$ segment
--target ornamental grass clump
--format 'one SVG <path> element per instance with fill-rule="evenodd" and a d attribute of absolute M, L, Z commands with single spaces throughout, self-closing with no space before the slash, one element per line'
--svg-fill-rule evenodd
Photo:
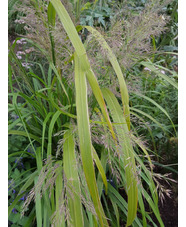
<path fill-rule="evenodd" d="M 39 62 L 31 61 L 34 66 L 39 65 L 39 71 L 34 70 L 33 66 L 27 70 L 21 66 L 21 59 L 17 58 L 14 50 L 19 37 L 10 48 L 9 57 L 9 67 L 10 95 L 11 101 L 9 105 L 10 112 L 15 111 L 19 118 L 9 126 L 9 134 L 25 136 L 33 150 L 36 163 L 35 168 L 31 175 L 25 179 L 19 192 L 30 192 L 24 204 L 23 212 L 29 216 L 27 225 L 34 225 L 33 220 L 35 216 L 37 226 L 120 226 L 120 221 L 127 226 L 147 226 L 147 220 L 153 224 L 154 222 L 145 210 L 145 200 L 156 217 L 160 225 L 164 227 L 158 208 L 158 193 L 153 178 L 153 166 L 145 144 L 135 137 L 131 127 L 128 89 L 122 71 L 115 55 L 101 33 L 93 27 L 75 25 L 69 14 L 60 0 L 40 1 L 33 0 L 21 5 L 25 11 L 25 24 L 28 33 L 24 39 L 38 51 L 36 52 L 45 58 L 45 67 Z M 89 42 L 82 43 L 79 33 L 86 28 L 91 35 L 95 37 L 101 49 L 98 53 L 99 60 L 102 54 L 107 57 L 104 67 L 112 68 L 112 72 L 117 81 L 117 87 L 113 87 L 114 93 L 95 74 L 89 60 L 90 55 L 87 51 Z M 9 207 L 9 216 L 19 200 L 19 195 Z M 22 80 L 19 84 L 21 89 L 14 87 L 15 82 Z M 18 96 L 21 101 L 18 106 Z M 106 84 L 110 81 L 106 78 Z M 137 217 L 139 212 L 141 218 Z M 17 74 L 18 69 L 21 73 Z"/>

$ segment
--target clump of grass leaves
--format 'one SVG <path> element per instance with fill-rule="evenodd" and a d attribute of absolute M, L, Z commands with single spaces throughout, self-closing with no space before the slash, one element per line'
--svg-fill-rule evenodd
<path fill-rule="evenodd" d="M 75 26 L 63 4 L 60 0 L 41 1 L 32 0 L 26 2 L 27 10 L 25 18 L 25 24 L 27 31 L 32 30 L 25 40 L 44 56 L 47 63 L 47 68 L 38 62 L 33 64 L 39 68 L 37 74 L 30 69 L 25 69 L 15 54 L 14 50 L 19 37 L 10 48 L 9 57 L 9 68 L 10 98 L 9 111 L 15 111 L 18 117 L 16 121 L 9 125 L 9 135 L 21 135 L 27 137 L 33 150 L 36 163 L 36 170 L 30 176 L 25 179 L 17 197 L 9 208 L 9 214 L 18 202 L 23 192 L 30 192 L 25 202 L 23 212 L 27 212 L 34 199 L 35 202 L 26 226 L 32 225 L 33 214 L 36 218 L 37 226 L 111 226 L 120 226 L 120 221 L 126 222 L 126 226 L 148 226 L 147 220 L 156 226 L 149 214 L 145 210 L 144 199 L 148 203 L 150 208 L 154 213 L 160 225 L 164 227 L 158 208 L 158 195 L 153 178 L 152 164 L 145 145 L 133 135 L 130 129 L 130 113 L 128 91 L 120 66 L 113 52 L 101 34 L 95 29 L 91 27 Z M 119 90 L 117 95 L 121 101 L 119 101 L 111 90 L 100 86 L 88 58 L 86 49 L 78 34 L 81 30 L 85 28 L 95 37 L 109 61 L 118 81 Z M 146 166 L 134 147 L 139 147 L 143 152 L 149 166 Z M 115 182 L 114 187 L 108 177 L 112 176 Z M 124 198 L 118 191 L 124 191 Z M 148 189 L 143 186 L 144 182 L 148 185 Z M 88 106 L 92 98 L 92 107 Z M 108 206 L 112 206 L 112 214 Z M 18 100 L 22 101 L 18 106 Z M 16 82 L 18 87 L 13 86 Z M 137 216 L 138 212 L 142 219 Z"/>

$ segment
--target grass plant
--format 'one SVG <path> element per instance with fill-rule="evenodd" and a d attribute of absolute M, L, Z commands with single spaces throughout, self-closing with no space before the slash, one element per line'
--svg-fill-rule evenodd
<path fill-rule="evenodd" d="M 38 62 L 34 62 L 31 55 L 25 56 L 26 61 L 31 56 L 33 67 L 25 68 L 14 52 L 19 38 L 10 46 L 9 55 L 9 116 L 17 115 L 16 120 L 9 122 L 9 137 L 19 136 L 25 139 L 27 145 L 24 150 L 13 151 L 9 152 L 9 158 L 23 156 L 23 160 L 34 158 L 29 169 L 29 175 L 24 174 L 12 179 L 9 189 L 17 191 L 17 195 L 9 206 L 9 217 L 13 216 L 12 211 L 18 207 L 20 198 L 26 194 L 22 212 L 25 218 L 24 226 L 81 226 L 120 226 L 120 221 L 127 226 L 157 226 L 150 216 L 149 211 L 153 212 L 160 226 L 164 226 L 158 207 L 158 195 L 157 186 L 154 180 L 153 167 L 148 148 L 137 135 L 137 131 L 131 118 L 131 113 L 145 121 L 149 118 L 167 134 L 167 130 L 154 118 L 135 106 L 129 107 L 129 94 L 125 79 L 123 75 L 123 71 L 114 53 L 102 34 L 93 27 L 76 25 L 74 20 L 70 16 L 65 7 L 60 0 L 40 1 L 33 0 L 28 2 L 27 15 L 35 15 L 31 24 L 35 23 L 35 27 L 27 26 L 28 34 L 24 41 L 34 48 L 39 57 L 45 62 L 45 66 Z M 115 90 L 104 86 L 91 64 L 88 42 L 82 42 L 78 33 L 87 29 L 98 41 L 101 51 L 97 53 L 98 57 L 102 55 L 104 60 L 118 82 Z M 161 73 L 162 67 L 151 62 L 142 61 L 141 65 L 148 68 L 163 80 L 175 88 L 177 88 L 176 78 L 172 79 Z M 176 127 L 166 110 L 148 96 L 134 93 L 138 98 L 142 98 L 149 102 L 161 111 L 169 120 L 176 135 Z M 80 1 L 76 1 L 77 14 L 76 21 L 80 15 Z M 25 23 L 29 23 L 29 17 L 25 18 Z M 33 151 L 28 153 L 28 146 Z M 14 216 L 10 220 L 15 223 Z M 145 209 L 147 202 L 149 210 Z M 173 71 L 173 77 L 177 76 Z M 106 1 L 101 1 L 102 5 Z M 99 61 L 100 65 L 104 61 Z"/>

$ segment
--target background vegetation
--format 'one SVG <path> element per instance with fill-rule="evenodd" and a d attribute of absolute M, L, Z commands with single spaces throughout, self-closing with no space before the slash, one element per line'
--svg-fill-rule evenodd
<path fill-rule="evenodd" d="M 8 160 L 9 174 L 8 197 L 9 209 L 9 226 L 126 226 L 165 226 L 162 220 L 164 214 L 159 212 L 159 205 L 169 196 L 173 195 L 172 204 L 177 202 L 177 137 L 178 121 L 177 112 L 178 106 L 177 101 L 178 63 L 177 53 L 178 39 L 178 30 L 177 1 L 132 0 L 108 1 L 99 0 L 91 1 L 67 1 L 53 0 L 49 1 L 35 0 L 9 0 L 9 88 L 8 98 L 9 102 L 9 120 L 8 124 L 9 136 Z"/>

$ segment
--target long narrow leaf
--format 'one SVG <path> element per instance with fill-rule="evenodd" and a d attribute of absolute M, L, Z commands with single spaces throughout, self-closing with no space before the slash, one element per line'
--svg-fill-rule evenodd
<path fill-rule="evenodd" d="M 167 133 L 165 129 L 162 125 L 161 123 L 160 123 L 150 115 L 145 112 L 140 110 L 133 107 L 130 108 L 130 109 L 145 116 L 151 120 L 162 129 L 165 133 L 166 135 Z"/>
<path fill-rule="evenodd" d="M 115 126 L 117 134 L 120 137 L 118 138 L 120 146 L 122 150 L 121 151 L 123 154 L 125 168 L 127 188 L 128 202 L 127 226 L 130 226 L 134 220 L 136 216 L 137 211 L 138 193 L 137 185 L 136 170 L 135 162 L 134 157 L 134 153 L 130 138 L 128 129 L 125 118 L 123 114 L 120 106 L 117 100 L 113 94 L 109 89 L 102 89 L 103 94 L 105 98 L 113 119 L 116 123 L 122 124 L 123 125 Z"/>
<path fill-rule="evenodd" d="M 152 99 L 146 96 L 139 93 L 135 93 L 135 91 L 134 94 L 136 94 L 136 95 L 141 97 L 147 100 L 157 107 L 159 109 L 167 116 L 171 123 L 174 129 L 176 134 L 177 134 L 176 131 L 174 123 L 173 124 L 172 120 L 166 110 L 163 108 L 156 102 Z"/>
<path fill-rule="evenodd" d="M 40 193 L 38 192 L 36 192 L 36 201 L 35 199 L 36 206 L 35 204 L 36 210 L 36 214 L 37 226 L 42 226 L 42 211 L 41 200 Z M 38 175 L 34 180 L 35 186 L 37 185 L 38 179 Z"/>
<path fill-rule="evenodd" d="M 71 226 L 78 227 L 83 226 L 83 217 L 81 201 L 81 197 L 80 184 L 78 175 L 76 159 L 75 154 L 75 145 L 72 133 L 69 129 L 65 134 L 64 137 L 65 143 L 64 141 L 63 150 L 64 171 L 64 172 L 67 179 L 67 184 L 71 191 L 71 193 L 67 192 L 68 200 L 68 204 L 70 215 L 69 226 Z"/>
<path fill-rule="evenodd" d="M 117 60 L 114 54 L 109 46 L 101 34 L 95 29 L 89 26 L 84 26 L 96 39 L 100 44 L 103 49 L 105 50 L 109 60 L 113 67 L 118 78 L 119 83 L 120 87 L 121 96 L 124 110 L 124 115 L 125 113 L 127 124 L 130 131 L 130 117 L 129 104 L 129 100 L 127 87 L 121 69 Z"/>
<path fill-rule="evenodd" d="M 39 142 L 40 143 L 41 143 L 41 139 L 38 137 L 32 134 L 28 133 L 28 134 L 24 131 L 15 130 L 11 130 L 7 133 L 10 135 L 19 135 L 27 137 L 29 136 L 30 138 L 35 140 Z"/>
<path fill-rule="evenodd" d="M 63 195 L 63 184 L 62 167 L 62 163 L 63 162 L 59 161 L 55 164 L 59 164 L 59 166 L 56 173 L 57 174 L 56 183 L 55 181 L 56 185 L 56 226 L 59 227 L 65 227 L 65 219 L 64 214 L 60 211 L 62 210 L 61 208 L 63 204 L 64 200 Z"/>
<path fill-rule="evenodd" d="M 149 62 L 140 62 L 142 65 L 148 68 L 162 78 L 173 86 L 178 89 L 178 84 L 172 79 L 168 76 L 164 74 L 158 69 L 155 67 L 153 63 Z"/>
<path fill-rule="evenodd" d="M 93 146 L 92 145 L 93 153 L 93 158 L 95 161 L 97 167 L 102 178 L 103 182 L 105 186 L 106 194 L 107 194 L 108 187 L 107 183 L 107 179 L 105 173 L 105 172 L 102 165 L 100 160 Z"/>
<path fill-rule="evenodd" d="M 78 127 L 78 131 L 80 144 L 80 148 L 82 159 L 83 167 L 88 187 L 92 198 L 97 215 L 99 219 L 101 227 L 102 226 L 108 226 L 108 224 L 101 204 L 98 192 L 98 190 L 95 177 L 95 172 L 93 164 L 92 153 L 91 141 L 90 132 L 90 126 L 88 113 L 87 92 L 87 87 L 85 74 L 81 67 L 81 63 L 80 60 L 76 54 L 75 55 L 75 75 L 76 97 L 77 119 Z"/>
<path fill-rule="evenodd" d="M 47 153 L 47 157 L 51 156 L 52 152 L 52 141 L 53 131 L 54 125 L 56 122 L 61 113 L 60 111 L 57 111 L 53 116 L 50 123 L 49 127 L 48 136 L 48 146 Z"/>

